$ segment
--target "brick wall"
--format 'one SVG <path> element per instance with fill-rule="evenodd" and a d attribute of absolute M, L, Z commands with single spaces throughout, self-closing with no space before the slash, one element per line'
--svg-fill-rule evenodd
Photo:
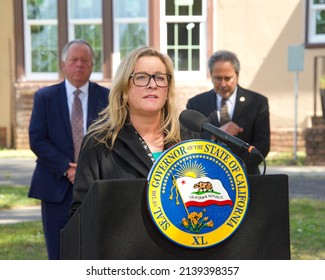
<path fill-rule="evenodd" d="M 28 131 L 30 119 L 33 103 L 33 98 L 35 91 L 39 88 L 44 86 L 46 84 L 34 83 L 16 83 L 15 86 L 15 105 L 14 109 L 15 117 L 14 130 L 13 134 L 14 142 L 14 148 L 19 149 L 29 149 L 29 138 Z"/>
<path fill-rule="evenodd" d="M 28 129 L 29 125 L 31 112 L 32 108 L 32 96 L 30 95 L 21 95 L 16 101 L 16 115 L 15 144 L 17 149 L 28 149 L 29 147 Z"/>
<path fill-rule="evenodd" d="M 312 123 L 312 127 L 306 129 L 305 139 L 306 143 L 306 162 L 305 160 L 306 165 L 325 165 L 325 144 L 324 146 L 325 138 L 325 119 L 321 117 L 317 117 L 319 118 L 313 118 Z"/>
<path fill-rule="evenodd" d="M 7 135 L 7 129 L 4 127 L 0 127 L 0 147 L 6 147 Z"/>
<path fill-rule="evenodd" d="M 288 129 L 271 129 L 271 151 L 274 152 L 294 152 L 294 144 L 295 142 L 294 129 L 290 128 L 286 128 Z M 304 151 L 305 149 L 305 136 L 304 138 L 305 133 L 304 130 L 300 129 L 296 132 L 298 132 L 297 139 L 297 151 Z"/>
<path fill-rule="evenodd" d="M 15 112 L 16 120 L 14 126 L 14 141 L 16 149 L 29 149 L 29 145 L 28 130 L 32 107 L 33 105 L 33 97 L 36 90 L 41 87 L 49 85 L 51 83 L 17 83 L 15 86 L 16 97 L 15 108 Z M 293 129 L 272 129 L 271 134 L 271 151 L 280 152 L 293 152 L 294 142 L 294 133 Z M 177 93 L 180 97 L 180 106 L 181 110 L 185 108 L 186 104 L 186 101 L 196 93 L 208 90 L 206 83 L 195 85 L 195 93 L 188 84 L 177 84 Z M 298 130 L 298 151 L 305 151 L 305 142 L 303 130 Z M 109 84 L 103 84 L 103 86 L 109 87 Z M 1 136 L 1 130 L 0 132 L 0 138 Z"/>

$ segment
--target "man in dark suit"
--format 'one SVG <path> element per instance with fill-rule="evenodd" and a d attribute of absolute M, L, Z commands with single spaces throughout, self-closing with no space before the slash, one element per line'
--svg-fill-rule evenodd
<path fill-rule="evenodd" d="M 58 84 L 43 88 L 37 91 L 34 96 L 34 103 L 30 123 L 29 131 L 30 147 L 37 157 L 36 166 L 32 178 L 28 197 L 41 199 L 42 220 L 48 255 L 49 259 L 60 259 L 60 231 L 68 221 L 68 215 L 72 198 L 73 186 L 81 140 L 91 122 L 98 118 L 98 113 L 108 105 L 108 98 L 109 90 L 95 83 L 89 81 L 94 63 L 94 53 L 90 45 L 85 40 L 77 39 L 68 43 L 64 48 L 62 54 L 62 68 L 66 77 L 64 81 Z M 79 139 L 74 137 L 79 133 Z M 75 116 L 77 110 L 80 115 Z M 79 124 L 79 131 L 75 132 Z M 75 123 L 76 119 L 80 124 Z"/>
<path fill-rule="evenodd" d="M 265 159 L 270 149 L 270 125 L 268 99 L 260 94 L 243 88 L 238 85 L 238 81 L 240 69 L 240 63 L 236 55 L 229 51 L 217 51 L 210 57 L 208 65 L 214 89 L 195 96 L 188 100 L 187 109 L 197 110 L 208 118 L 210 123 L 218 127 L 222 130 L 245 141 L 251 145 L 256 147 Z M 248 174 L 261 174 L 258 167 L 262 160 L 260 156 L 251 154 L 229 143 L 229 147 L 233 153 L 243 160 L 246 166 Z M 202 137 L 214 139 L 207 132 Z"/>

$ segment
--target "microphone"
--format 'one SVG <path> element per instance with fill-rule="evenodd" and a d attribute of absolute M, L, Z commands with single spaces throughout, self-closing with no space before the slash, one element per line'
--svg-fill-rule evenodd
<path fill-rule="evenodd" d="M 229 134 L 225 132 L 213 125 L 209 123 L 208 119 L 203 115 L 199 112 L 195 110 L 188 110 L 181 111 L 179 118 L 180 123 L 186 128 L 192 131 L 197 132 L 207 132 L 213 135 L 220 141 L 226 144 L 231 143 L 239 147 L 244 150 L 246 150 L 250 153 L 260 155 L 260 152 L 253 146 L 252 146 L 238 138 Z"/>

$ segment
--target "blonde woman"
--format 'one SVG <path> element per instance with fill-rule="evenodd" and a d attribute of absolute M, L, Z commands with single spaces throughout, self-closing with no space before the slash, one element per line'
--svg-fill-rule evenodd
<path fill-rule="evenodd" d="M 151 48 L 143 47 L 130 52 L 119 65 L 111 87 L 109 98 L 109 106 L 101 112 L 100 117 L 90 128 L 84 140 L 83 146 L 79 159 L 74 188 L 74 198 L 70 214 L 72 215 L 79 206 L 94 181 L 100 179 L 146 178 L 155 160 L 164 150 L 181 141 L 175 87 L 173 64 L 169 57 Z"/>

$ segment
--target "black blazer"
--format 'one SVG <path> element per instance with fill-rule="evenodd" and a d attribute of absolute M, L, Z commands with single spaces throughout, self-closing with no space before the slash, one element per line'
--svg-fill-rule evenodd
<path fill-rule="evenodd" d="M 67 192 L 72 185 L 64 175 L 64 173 L 69 167 L 69 162 L 74 162 L 74 151 L 67 98 L 66 92 L 65 83 L 61 83 L 40 89 L 34 94 L 34 103 L 30 122 L 29 131 L 30 147 L 37 157 L 35 169 L 32 178 L 29 193 L 29 197 L 55 203 L 60 202 L 63 200 Z M 98 118 L 98 113 L 107 106 L 109 90 L 95 83 L 90 82 L 89 85 L 87 127 L 91 124 L 92 121 Z"/>
<path fill-rule="evenodd" d="M 257 148 L 265 158 L 270 150 L 270 125 L 268 99 L 260 94 L 243 88 L 238 86 L 235 106 L 232 121 L 234 122 L 244 129 L 244 131 L 236 136 L 244 141 Z M 216 105 L 216 94 L 213 88 L 212 90 L 197 95 L 188 100 L 186 107 L 200 112 L 208 118 L 210 123 L 218 127 L 220 126 L 217 114 Z M 250 154 L 231 144 L 229 146 L 233 153 L 243 160 L 246 166 L 248 174 L 260 174 L 258 166 L 262 160 L 259 156 Z"/>

